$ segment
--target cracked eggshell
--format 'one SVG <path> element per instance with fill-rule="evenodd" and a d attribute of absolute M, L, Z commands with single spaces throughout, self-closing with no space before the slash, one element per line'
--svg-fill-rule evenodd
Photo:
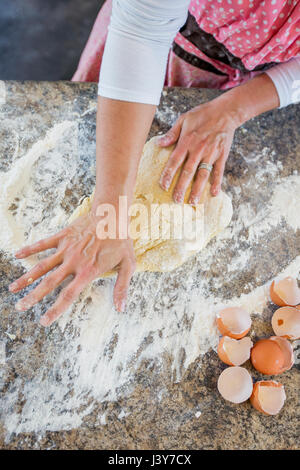
<path fill-rule="evenodd" d="M 267 381 L 260 381 L 254 384 L 253 392 L 250 398 L 250 401 L 253 407 L 262 413 L 269 416 L 278 414 L 282 408 L 285 402 L 286 396 L 285 392 L 284 387 L 281 383 L 271 380 Z"/>
<path fill-rule="evenodd" d="M 273 281 L 270 287 L 270 296 L 273 303 L 281 307 L 288 306 L 295 306 L 300 303 L 300 290 L 296 279 L 289 276 L 281 280 L 277 281 Z"/>
<path fill-rule="evenodd" d="M 222 397 L 226 400 L 236 404 L 241 403 L 249 399 L 252 393 L 253 389 L 253 384 L 252 379 L 249 373 L 245 368 L 235 366 L 226 368 L 220 375 L 217 384 L 218 390 Z"/>
<path fill-rule="evenodd" d="M 229 307 L 221 310 L 217 313 L 217 325 L 220 332 L 223 336 L 228 336 L 235 339 L 240 339 L 244 337 L 249 332 L 251 325 L 251 318 L 249 313 L 244 309 L 240 307 Z"/>
<path fill-rule="evenodd" d="M 300 310 L 297 305 L 297 307 L 282 307 L 276 310 L 273 316 L 271 321 L 273 330 L 276 336 L 287 338 L 293 340 L 300 339 Z"/>
<path fill-rule="evenodd" d="M 286 339 L 282 337 L 276 336 L 272 336 L 268 339 L 277 343 L 281 349 L 284 358 L 283 367 L 283 372 L 290 369 L 293 365 L 295 361 L 294 355 L 293 348 L 289 341 Z"/>
<path fill-rule="evenodd" d="M 293 350 L 291 344 L 284 338 L 273 336 L 272 337 L 259 340 L 254 345 L 251 351 L 251 361 L 254 368 L 265 375 L 277 375 L 282 373 L 291 368 L 294 362 Z"/>
<path fill-rule="evenodd" d="M 250 352 L 253 345 L 252 341 L 249 337 L 245 337 L 238 340 L 225 336 L 221 338 L 218 347 L 218 355 L 221 360 L 226 364 L 232 366 L 239 366 L 246 362 L 250 357 Z"/>

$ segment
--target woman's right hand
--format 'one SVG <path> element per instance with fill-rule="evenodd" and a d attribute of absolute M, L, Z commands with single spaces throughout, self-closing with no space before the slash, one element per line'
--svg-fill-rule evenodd
<path fill-rule="evenodd" d="M 24 247 L 15 254 L 18 260 L 29 256 L 56 247 L 55 253 L 43 259 L 39 263 L 9 286 L 11 292 L 16 293 L 51 271 L 34 289 L 16 304 L 16 310 L 25 311 L 39 302 L 61 284 L 63 280 L 72 275 L 73 279 L 62 291 L 53 305 L 40 319 L 40 323 L 44 326 L 49 326 L 70 307 L 82 291 L 89 283 L 103 274 L 114 269 L 118 271 L 117 279 L 114 288 L 114 303 L 119 312 L 124 310 L 129 284 L 135 268 L 135 260 L 132 239 L 98 239 L 96 231 L 99 218 L 91 212 L 78 218 L 70 225 L 51 237 L 41 240 L 34 244 Z"/>

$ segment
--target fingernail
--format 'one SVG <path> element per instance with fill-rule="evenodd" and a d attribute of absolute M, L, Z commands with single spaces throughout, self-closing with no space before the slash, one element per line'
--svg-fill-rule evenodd
<path fill-rule="evenodd" d="M 199 200 L 199 197 L 194 196 L 190 198 L 189 201 L 190 204 L 194 205 L 198 204 Z"/>
<path fill-rule="evenodd" d="M 169 178 L 163 178 L 162 180 L 161 178 L 160 184 L 162 188 L 162 189 L 167 190 L 169 189 L 171 181 Z"/>
<path fill-rule="evenodd" d="M 126 301 L 123 299 L 119 302 L 119 308 L 120 312 L 123 312 L 125 308 Z"/>
<path fill-rule="evenodd" d="M 49 325 L 49 318 L 47 314 L 43 315 L 40 319 L 40 324 L 45 327 Z"/>
<path fill-rule="evenodd" d="M 173 200 L 177 203 L 182 203 L 184 198 L 184 197 L 183 193 L 179 192 L 177 193 L 175 193 L 173 198 L 175 199 Z"/>
<path fill-rule="evenodd" d="M 24 309 L 22 301 L 18 301 L 15 305 L 15 309 L 18 311 L 23 311 Z"/>
<path fill-rule="evenodd" d="M 25 311 L 31 308 L 34 304 L 32 304 L 32 302 L 27 301 L 23 299 L 22 299 L 15 304 L 15 309 L 18 311 Z"/>
<path fill-rule="evenodd" d="M 18 283 L 14 282 L 10 284 L 9 287 L 9 291 L 13 292 L 14 291 L 17 289 L 17 284 Z"/>
<path fill-rule="evenodd" d="M 165 136 L 164 135 L 160 135 L 156 137 L 156 143 L 160 144 L 159 143 L 163 140 Z"/>

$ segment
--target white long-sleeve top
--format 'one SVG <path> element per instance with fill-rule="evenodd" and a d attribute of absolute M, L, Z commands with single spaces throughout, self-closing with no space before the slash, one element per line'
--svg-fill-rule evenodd
<path fill-rule="evenodd" d="M 98 94 L 105 97 L 120 100 L 158 105 L 163 86 L 169 51 L 176 34 L 186 21 L 190 0 L 112 0 L 112 13 L 99 78 Z M 300 101 L 300 56 L 287 62 L 274 66 L 266 72 L 272 80 L 277 90 L 281 107 Z"/>

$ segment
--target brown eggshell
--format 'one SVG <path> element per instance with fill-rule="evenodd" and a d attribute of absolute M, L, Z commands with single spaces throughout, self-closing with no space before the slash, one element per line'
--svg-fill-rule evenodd
<path fill-rule="evenodd" d="M 276 305 L 281 307 L 286 306 L 286 304 L 276 293 L 274 289 L 275 283 L 275 281 L 274 280 L 271 284 L 270 289 L 270 295 L 272 302 Z"/>
<path fill-rule="evenodd" d="M 227 336 L 225 336 L 220 339 L 217 352 L 219 357 L 221 361 L 230 366 L 239 366 L 245 363 L 250 357 L 250 351 L 253 344 L 249 337 L 245 337 L 241 339 L 237 340 Z M 228 350 L 228 342 L 231 348 Z M 232 351 L 232 346 L 234 348 Z M 231 349 L 231 354 L 229 353 Z"/>
<path fill-rule="evenodd" d="M 281 409 L 284 403 L 285 398 L 284 387 L 281 383 L 271 380 L 267 381 L 260 381 L 255 383 L 254 385 L 252 394 L 250 398 L 250 403 L 251 401 L 252 406 L 260 412 L 268 416 L 271 416 L 277 414 Z M 284 395 L 282 406 L 279 405 L 277 409 L 274 413 L 270 413 L 264 410 L 262 406 L 259 395 L 260 387 L 266 387 L 270 387 L 279 388 L 283 389 L 283 397 Z"/>
<path fill-rule="evenodd" d="M 250 330 L 251 324 L 251 319 L 247 312 L 243 309 L 239 307 L 228 307 L 220 311 L 217 315 L 217 325 L 220 332 L 223 336 L 228 336 L 234 339 L 240 339 L 247 335 L 247 334 Z M 221 317 L 226 316 L 228 316 L 228 314 L 232 314 L 233 318 L 237 313 L 242 315 L 245 316 L 249 316 L 249 327 L 248 327 L 241 331 L 240 332 L 234 331 L 232 327 L 228 326 L 225 322 L 224 318 Z"/>
<path fill-rule="evenodd" d="M 300 315 L 299 308 L 291 307 L 281 307 L 274 312 L 271 322 L 275 335 L 293 340 L 300 339 Z"/>
<path fill-rule="evenodd" d="M 283 355 L 283 365 L 282 372 L 284 372 L 290 369 L 293 365 L 295 360 L 294 358 L 294 354 L 293 349 L 289 341 L 285 338 L 278 336 L 273 336 L 268 339 L 271 341 L 273 341 L 277 343 L 281 350 Z"/>
<path fill-rule="evenodd" d="M 300 290 L 298 287 L 296 279 L 289 276 L 276 282 L 274 280 L 270 287 L 270 295 L 272 302 L 281 307 L 288 306 L 294 306 L 298 304 L 300 297 Z"/>
<path fill-rule="evenodd" d="M 226 336 L 223 336 L 220 340 L 217 351 L 219 357 L 221 361 L 230 366 L 231 366 L 235 365 L 231 362 L 230 361 L 225 350 L 224 349 L 224 343 Z"/>
<path fill-rule="evenodd" d="M 233 403 L 241 403 L 249 399 L 252 393 L 253 389 L 253 382 L 251 377 L 249 373 L 245 368 L 241 367 L 228 367 L 221 373 L 218 379 L 217 386 L 219 392 L 224 399 Z"/>
<path fill-rule="evenodd" d="M 260 372 L 265 375 L 275 375 L 279 374 L 283 371 L 284 367 L 284 355 L 280 347 L 276 342 L 269 339 L 261 339 L 255 343 L 251 351 L 251 361 L 254 368 Z"/>

